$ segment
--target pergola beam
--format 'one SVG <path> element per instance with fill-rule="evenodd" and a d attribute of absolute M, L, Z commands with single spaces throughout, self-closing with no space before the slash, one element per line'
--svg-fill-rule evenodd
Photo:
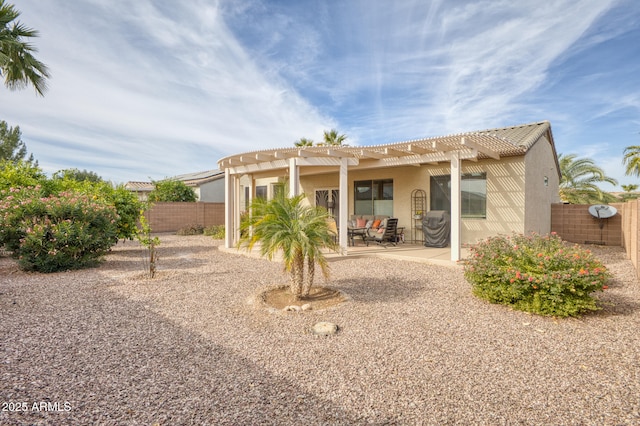
<path fill-rule="evenodd" d="M 480 152 L 494 159 L 499 160 L 501 156 L 497 152 L 483 146 L 472 141 L 465 137 L 461 138 L 461 145 L 469 147 L 475 149 Z"/>

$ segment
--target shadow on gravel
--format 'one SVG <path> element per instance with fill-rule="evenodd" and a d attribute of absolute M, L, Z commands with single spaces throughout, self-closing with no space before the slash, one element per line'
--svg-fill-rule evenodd
<path fill-rule="evenodd" d="M 24 295 L 24 302 L 0 314 L 7 329 L 20 332 L 7 333 L 0 347 L 1 368 L 0 393 L 5 401 L 28 402 L 28 412 L 0 412 L 0 425 L 32 424 L 66 424 L 83 425 L 106 424 L 232 424 L 365 424 L 364 419 L 300 387 L 293 380 L 274 376 L 256 364 L 175 325 L 138 304 L 105 291 L 86 292 L 82 285 L 66 287 L 65 292 L 84 292 L 78 296 L 54 294 L 47 301 Z M 60 411 L 33 411 L 32 402 L 43 403 Z M 379 418 L 383 424 L 393 423 L 392 419 Z"/>
<path fill-rule="evenodd" d="M 112 255 L 128 258 L 139 258 L 147 255 L 147 248 L 139 246 L 134 242 L 131 242 L 131 247 L 126 247 L 127 242 L 123 247 L 120 242 L 117 249 L 111 252 Z M 185 247 L 183 253 L 188 253 L 191 255 L 195 255 L 202 252 L 218 251 L 218 247 L 194 246 L 189 247 Z M 157 246 L 157 250 L 159 254 L 166 254 L 169 250 L 176 251 L 175 248 L 165 247 L 161 245 Z M 167 255 L 167 258 L 171 258 L 172 256 Z"/>
<path fill-rule="evenodd" d="M 640 310 L 640 304 L 622 295 L 607 295 L 607 297 L 599 297 L 600 301 L 599 304 L 603 309 L 589 315 L 591 316 L 605 317 L 610 316 L 625 316 L 634 314 Z"/>
<path fill-rule="evenodd" d="M 387 277 L 380 278 L 362 277 L 364 278 L 335 279 L 331 281 L 331 286 L 345 291 L 350 296 L 351 300 L 367 303 L 388 302 L 401 302 L 410 300 L 414 300 L 417 296 L 425 291 L 425 287 L 414 282 L 401 279 L 393 279 L 393 285 L 390 285 L 390 279 Z"/>

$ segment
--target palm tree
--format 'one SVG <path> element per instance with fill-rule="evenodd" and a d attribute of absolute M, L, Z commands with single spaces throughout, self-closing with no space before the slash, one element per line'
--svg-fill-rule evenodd
<path fill-rule="evenodd" d="M 636 184 L 630 184 L 624 185 L 625 184 L 621 185 L 622 189 L 626 192 L 632 192 L 638 189 L 638 185 Z"/>
<path fill-rule="evenodd" d="M 630 146 L 625 148 L 624 152 L 623 163 L 626 167 L 625 174 L 630 175 L 640 176 L 640 146 L 636 145 L 634 146 Z"/>
<path fill-rule="evenodd" d="M 43 96 L 46 89 L 46 80 L 49 76 L 48 68 L 31 54 L 37 50 L 24 39 L 38 36 L 38 32 L 25 26 L 18 22 L 14 22 L 20 14 L 13 5 L 4 2 L 6 0 L 0 0 L 0 75 L 4 75 L 5 86 L 11 90 L 25 88 L 30 82 L 34 87 L 37 94 Z"/>
<path fill-rule="evenodd" d="M 597 183 L 609 183 L 616 186 L 618 182 L 613 178 L 606 176 L 604 171 L 599 167 L 590 158 L 576 158 L 577 154 L 569 154 L 567 155 L 559 154 L 558 159 L 562 176 L 560 183 L 560 187 L 559 194 L 562 200 L 574 204 L 582 204 L 605 203 L 615 201 L 615 197 L 603 191 L 598 187 Z"/>
<path fill-rule="evenodd" d="M 328 263 L 322 251 L 326 247 L 336 251 L 337 245 L 329 231 L 329 214 L 324 208 L 307 206 L 303 205 L 304 195 L 299 195 L 293 198 L 277 197 L 269 201 L 261 199 L 254 199 L 251 208 L 251 214 L 241 225 L 241 236 L 238 246 L 251 250 L 256 243 L 260 243 L 260 251 L 261 255 L 271 260 L 278 254 L 282 254 L 285 269 L 290 275 L 290 292 L 297 299 L 306 298 L 313 284 L 316 263 L 321 269 L 326 279 L 329 273 Z M 305 263 L 307 271 L 305 280 Z"/>
<path fill-rule="evenodd" d="M 345 134 L 339 135 L 336 129 L 333 129 L 329 131 L 324 130 L 324 141 L 320 144 L 323 146 L 348 146 L 344 142 L 347 138 Z"/>
<path fill-rule="evenodd" d="M 304 138 L 300 138 L 299 140 L 294 142 L 294 144 L 296 147 L 300 147 L 313 146 L 314 142 L 310 139 Z"/>

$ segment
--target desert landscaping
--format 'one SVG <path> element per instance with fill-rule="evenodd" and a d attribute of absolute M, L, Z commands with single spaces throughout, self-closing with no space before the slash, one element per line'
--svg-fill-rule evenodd
<path fill-rule="evenodd" d="M 315 284 L 341 292 L 343 302 L 292 313 L 264 305 L 262 291 L 288 283 L 282 264 L 217 250 L 223 242 L 204 236 L 161 235 L 157 278 L 145 278 L 143 260 L 145 249 L 132 240 L 117 245 L 98 268 L 48 274 L 22 272 L 11 257 L 0 256 L 0 318 L 3 328 L 0 350 L 1 424 L 139 424 L 143 425 L 210 424 L 344 424 L 631 425 L 640 423 L 640 288 L 632 266 L 621 247 L 589 247 L 615 275 L 600 297 L 602 310 L 581 318 L 559 319 L 536 316 L 487 303 L 474 297 L 460 267 L 368 257 L 331 257 L 331 278 L 325 283 L 319 276 Z M 338 333 L 320 337 L 310 331 L 319 321 L 338 325 Z"/>

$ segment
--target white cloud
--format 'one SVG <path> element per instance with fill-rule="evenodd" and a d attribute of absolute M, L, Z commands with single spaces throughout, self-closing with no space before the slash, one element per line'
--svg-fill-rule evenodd
<path fill-rule="evenodd" d="M 606 42 L 634 31 L 640 8 L 631 0 L 558 0 L 553 2 L 490 0 L 460 2 L 408 0 L 397 2 L 363 0 L 346 2 L 286 3 L 251 0 L 228 2 L 197 0 L 182 3 L 162 0 L 88 0 L 68 6 L 33 0 L 20 0 L 23 22 L 40 30 L 40 58 L 52 68 L 51 89 L 43 100 L 29 91 L 0 93 L 0 118 L 22 128 L 25 141 L 42 165 L 88 168 L 118 180 L 154 178 L 212 168 L 221 156 L 273 146 L 287 146 L 300 137 L 320 139 L 324 129 L 335 128 L 348 135 L 350 144 L 372 144 L 550 119 L 559 149 L 568 153 L 585 144 L 585 126 L 640 108 L 638 90 L 619 89 L 610 69 L 637 79 L 637 59 L 596 68 L 584 58 Z"/>
<path fill-rule="evenodd" d="M 219 157 L 235 152 L 289 144 L 310 131 L 319 132 L 323 123 L 331 123 L 281 80 L 267 80 L 226 26 L 218 9 L 203 3 L 171 4 L 171 15 L 162 12 L 153 1 L 128 2 L 96 1 L 71 10 L 65 10 L 52 3 L 26 1 L 18 5 L 23 14 L 21 19 L 29 26 L 39 29 L 42 36 L 36 40 L 40 59 L 51 67 L 50 90 L 44 98 L 37 98 L 29 91 L 1 93 L 12 103 L 0 107 L 3 119 L 22 128 L 24 141 L 42 165 L 70 167 L 75 163 L 91 164 L 96 171 L 116 180 L 155 178 L 202 169 L 216 168 Z M 122 164 L 122 176 L 115 171 L 118 164 Z M 99 155 L 91 155 L 92 150 L 99 150 Z"/>

